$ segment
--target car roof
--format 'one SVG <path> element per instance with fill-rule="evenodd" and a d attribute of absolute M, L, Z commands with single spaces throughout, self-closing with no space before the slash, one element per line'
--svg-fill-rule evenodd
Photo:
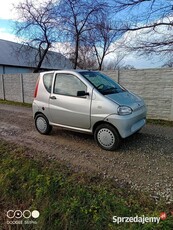
<path fill-rule="evenodd" d="M 43 75 L 47 73 L 62 72 L 74 73 L 74 72 L 78 73 L 83 72 L 89 72 L 87 71 L 96 72 L 94 70 L 90 70 L 78 69 L 60 69 L 62 70 L 57 70 L 42 72 L 39 73 L 42 75 Z"/>

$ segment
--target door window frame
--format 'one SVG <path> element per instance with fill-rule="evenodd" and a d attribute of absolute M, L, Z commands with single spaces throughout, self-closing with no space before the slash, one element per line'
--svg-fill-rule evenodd
<path fill-rule="evenodd" d="M 76 91 L 76 95 L 71 95 L 60 93 L 56 93 L 55 90 L 56 79 L 58 78 L 58 75 L 70 75 L 74 78 L 75 78 L 81 82 L 85 87 L 85 91 L 87 92 L 87 85 L 79 78 L 77 78 L 79 77 L 71 73 L 55 73 L 54 79 L 53 82 L 52 93 L 57 95 L 66 96 L 73 97 L 82 98 L 86 98 L 86 96 L 77 96 L 77 92 Z M 77 91 L 82 91 L 82 89 L 81 89 Z"/>

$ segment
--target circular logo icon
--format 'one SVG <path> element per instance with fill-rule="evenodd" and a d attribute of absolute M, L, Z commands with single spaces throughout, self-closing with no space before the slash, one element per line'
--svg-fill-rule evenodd
<path fill-rule="evenodd" d="M 23 213 L 23 217 L 27 219 L 31 217 L 31 212 L 28 210 L 24 210 Z"/>
<path fill-rule="evenodd" d="M 33 211 L 32 212 L 32 217 L 36 219 L 37 218 L 38 218 L 40 214 L 39 211 L 35 210 Z"/>
<path fill-rule="evenodd" d="M 7 211 L 7 216 L 10 220 L 11 219 L 15 217 L 15 213 L 14 210 L 11 210 Z"/>
<path fill-rule="evenodd" d="M 23 217 L 23 218 L 28 219 L 32 216 L 34 219 L 38 218 L 40 214 L 39 211 L 35 210 L 31 212 L 32 211 L 26 210 L 22 211 L 20 210 L 8 210 L 6 216 L 8 217 L 6 218 L 12 219 L 14 218 L 19 219 Z"/>
<path fill-rule="evenodd" d="M 18 210 L 16 210 L 15 212 L 15 216 L 18 220 L 19 219 L 21 218 L 23 214 L 22 215 L 22 211 Z"/>

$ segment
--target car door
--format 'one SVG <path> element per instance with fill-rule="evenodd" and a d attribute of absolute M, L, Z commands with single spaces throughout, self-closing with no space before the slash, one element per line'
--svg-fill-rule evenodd
<path fill-rule="evenodd" d="M 87 92 L 87 86 L 76 76 L 72 74 L 68 73 L 56 73 L 54 80 L 54 84 L 52 92 L 50 96 L 49 103 L 49 108 L 51 120 L 50 121 L 55 124 L 59 124 L 61 125 L 74 127 L 83 128 L 85 129 L 90 128 L 90 113 L 91 95 L 82 96 L 82 97 L 77 96 L 77 92 L 79 91 L 83 91 Z"/>

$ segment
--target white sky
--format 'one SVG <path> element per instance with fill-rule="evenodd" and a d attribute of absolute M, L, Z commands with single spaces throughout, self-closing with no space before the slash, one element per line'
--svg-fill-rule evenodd
<path fill-rule="evenodd" d="M 4 2 L 3 0 L 3 4 L 1 1 L 2 6 L 0 8 L 0 19 L 12 19 L 14 18 L 14 14 L 12 12 L 13 8 L 13 4 L 15 4 L 19 3 L 19 0 L 5 0 Z"/>
<path fill-rule="evenodd" d="M 0 8 L 0 19 L 11 20 L 15 19 L 15 16 L 13 8 L 13 4 L 18 4 L 19 2 L 19 0 L 5 0 L 4 2 L 3 0 L 2 6 Z M 4 26 L 3 24 L 0 24 L 0 39 L 9 40 L 9 41 L 13 41 L 17 42 L 20 41 L 16 36 L 11 33 L 10 33 L 9 29 L 12 29 L 10 28 L 10 24 L 9 22 L 9 26 L 5 27 Z"/>
<path fill-rule="evenodd" d="M 17 18 L 15 16 L 15 11 L 13 10 L 13 6 L 18 4 L 19 3 L 23 1 L 21 0 L 4 0 L 2 4 L 1 2 L 2 6 L 0 8 L 0 19 L 13 19 Z M 39 4 L 40 1 L 41 3 L 45 1 L 44 0 L 33 0 L 33 2 L 35 1 L 35 4 Z"/>

